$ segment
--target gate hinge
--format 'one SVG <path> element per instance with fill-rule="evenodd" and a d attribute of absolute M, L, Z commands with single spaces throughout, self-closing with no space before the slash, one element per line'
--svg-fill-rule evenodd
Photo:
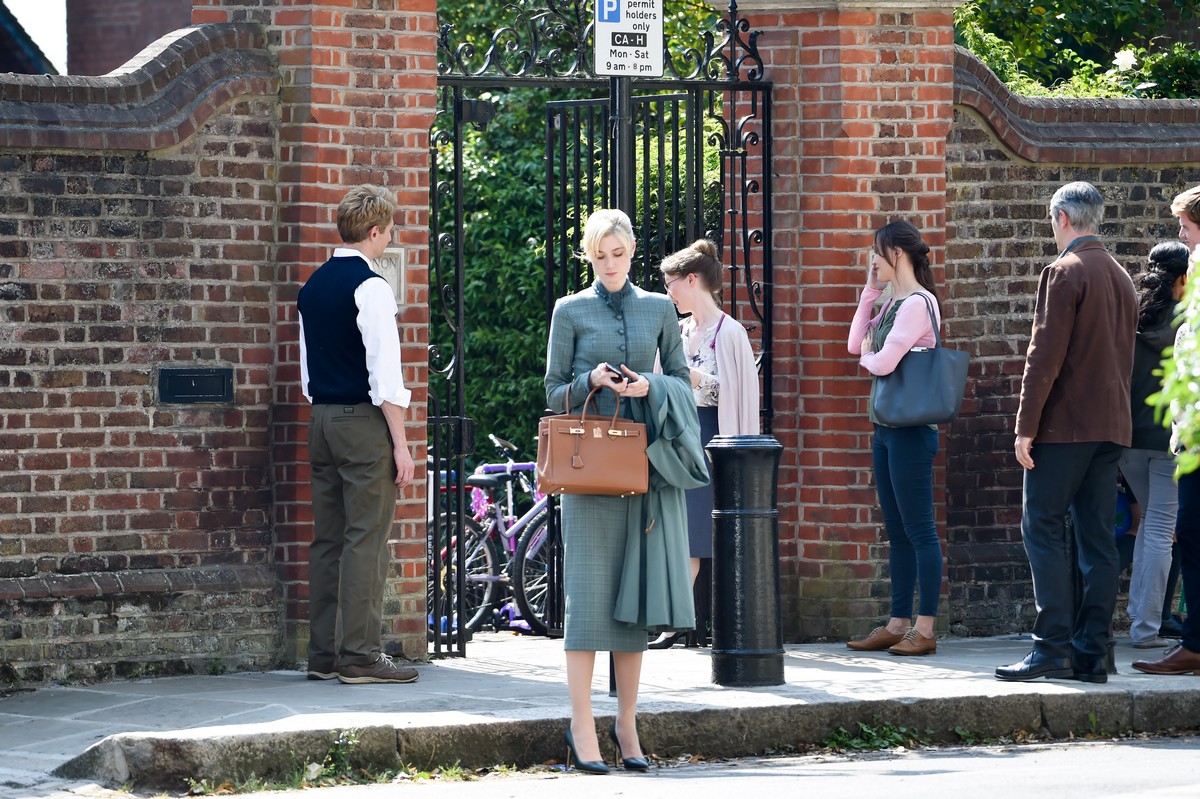
<path fill-rule="evenodd" d="M 480 99 L 463 99 L 460 104 L 459 113 L 461 121 L 472 125 L 476 130 L 481 132 L 485 131 L 488 125 L 497 114 L 497 105 L 491 101 Z"/>

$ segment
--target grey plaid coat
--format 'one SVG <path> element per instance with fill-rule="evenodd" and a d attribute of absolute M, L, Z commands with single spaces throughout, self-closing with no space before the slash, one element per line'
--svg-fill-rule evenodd
<path fill-rule="evenodd" d="M 617 367 L 623 363 L 636 373 L 653 372 L 657 354 L 664 374 L 690 382 L 674 305 L 667 296 L 646 292 L 628 283 L 622 291 L 609 294 L 598 281 L 592 286 L 555 303 L 549 335 L 545 384 L 547 406 L 558 413 L 569 409 L 578 410 L 587 396 L 589 372 L 602 361 Z M 627 509 L 632 499 L 618 497 L 565 495 L 561 499 L 564 544 L 565 650 L 643 651 L 648 643 L 646 630 L 615 621 L 613 617 L 625 558 Z M 612 415 L 617 397 L 611 391 L 598 392 L 599 413 Z M 630 416 L 628 406 L 621 415 Z"/>

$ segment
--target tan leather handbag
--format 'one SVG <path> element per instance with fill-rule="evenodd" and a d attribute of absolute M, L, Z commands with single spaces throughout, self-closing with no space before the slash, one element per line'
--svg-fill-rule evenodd
<path fill-rule="evenodd" d="M 625 496 L 644 493 L 648 490 L 649 470 L 646 452 L 647 440 L 646 425 L 618 418 L 620 407 L 619 399 L 611 419 L 587 415 L 587 410 L 602 385 L 590 391 L 580 414 L 561 414 L 542 417 L 539 424 L 537 459 L 537 476 L 538 490 L 545 494 L 571 494 Z"/>

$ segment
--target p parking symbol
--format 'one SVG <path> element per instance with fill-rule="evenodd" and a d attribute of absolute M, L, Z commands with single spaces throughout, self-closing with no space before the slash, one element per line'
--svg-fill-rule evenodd
<path fill-rule="evenodd" d="M 620 0 L 596 0 L 598 11 L 598 21 L 602 23 L 619 23 L 621 20 Z"/>

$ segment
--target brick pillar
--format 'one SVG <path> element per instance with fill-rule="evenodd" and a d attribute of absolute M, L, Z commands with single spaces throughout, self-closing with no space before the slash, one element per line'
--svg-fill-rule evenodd
<path fill-rule="evenodd" d="M 895 3 L 807 0 L 743 0 L 738 9 L 759 37 L 767 78 L 773 82 L 775 342 L 775 434 L 786 448 L 780 475 L 781 549 L 786 635 L 791 639 L 836 638 L 867 631 L 874 620 L 888 613 L 887 547 L 874 491 L 867 412 L 868 380 L 846 349 L 847 332 L 864 278 L 872 230 L 899 217 L 916 223 L 930 244 L 939 286 L 945 261 L 946 141 L 952 116 L 953 76 L 953 0 L 927 0 L 916 8 Z M 935 500 L 940 528 L 944 526 L 944 470 L 940 464 L 935 471 Z"/>
<path fill-rule="evenodd" d="M 273 442 L 275 502 L 275 563 L 285 593 L 288 657 L 303 659 L 307 640 L 307 546 L 312 534 L 306 445 L 309 408 L 299 389 L 296 296 L 299 288 L 339 242 L 334 222 L 336 205 L 349 187 L 367 183 L 386 186 L 397 194 L 400 204 L 396 227 L 405 256 L 407 289 L 399 320 L 407 385 L 415 392 L 406 432 L 421 476 L 425 456 L 428 224 L 428 134 L 436 108 L 436 0 L 368 4 L 384 10 L 358 10 L 343 0 L 194 0 L 193 23 L 252 21 L 265 25 L 282 77 L 279 159 L 277 248 L 275 254 L 277 340 Z M 421 482 L 401 492 L 391 546 L 393 567 L 385 599 L 385 643 L 415 659 L 425 653 L 425 509 Z"/>

